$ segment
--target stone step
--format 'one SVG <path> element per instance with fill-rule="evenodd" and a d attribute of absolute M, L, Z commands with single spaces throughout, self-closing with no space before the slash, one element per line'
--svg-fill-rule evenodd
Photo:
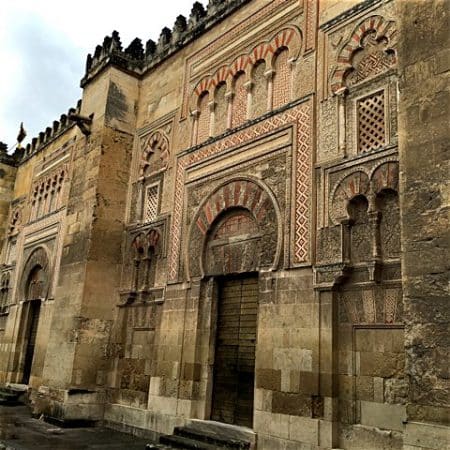
<path fill-rule="evenodd" d="M 217 445 L 227 449 L 246 450 L 250 449 L 250 442 L 235 439 L 223 433 L 219 434 L 219 433 L 208 430 L 200 430 L 194 427 L 188 425 L 183 427 L 176 427 L 174 431 L 174 435 L 185 437 L 190 439 L 204 442 Z"/>
<path fill-rule="evenodd" d="M 223 438 L 229 441 L 243 442 L 250 445 L 244 448 L 254 447 L 256 440 L 256 433 L 251 429 L 246 427 L 229 424 L 208 420 L 190 419 L 183 428 L 198 432 L 212 434 L 218 439 Z"/>
<path fill-rule="evenodd" d="M 7 383 L 5 387 L 2 389 L 8 390 L 12 392 L 24 393 L 28 391 L 29 390 L 29 386 L 27 384 L 11 383 Z"/>
<path fill-rule="evenodd" d="M 226 447 L 218 447 L 217 445 L 204 442 L 177 435 L 168 435 L 160 437 L 160 443 L 169 446 L 173 448 L 188 450 L 214 450 L 223 449 Z"/>
<path fill-rule="evenodd" d="M 159 442 L 176 448 L 195 449 L 208 450 L 216 449 L 239 450 L 249 450 L 255 447 L 255 433 L 249 428 L 225 424 L 213 421 L 196 420 L 194 419 L 187 422 L 185 426 L 175 427 L 173 436 L 162 436 Z"/>
<path fill-rule="evenodd" d="M 13 406 L 24 403 L 24 400 L 26 396 L 26 390 L 19 388 L 15 385 L 9 385 L 0 388 L 0 405 L 8 405 Z"/>
<path fill-rule="evenodd" d="M 21 403 L 19 400 L 20 395 L 7 392 L 4 392 L 0 391 L 0 405 L 9 405 L 13 406 L 17 405 Z"/>

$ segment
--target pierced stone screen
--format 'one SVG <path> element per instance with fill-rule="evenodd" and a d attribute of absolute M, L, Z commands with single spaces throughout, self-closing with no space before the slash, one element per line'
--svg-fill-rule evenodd
<path fill-rule="evenodd" d="M 146 191 L 145 208 L 145 212 L 144 216 L 145 222 L 150 222 L 156 219 L 158 213 L 158 209 L 159 185 L 154 185 L 148 187 Z"/>
<path fill-rule="evenodd" d="M 359 152 L 365 152 L 379 148 L 385 145 L 386 139 L 385 114 L 385 104 L 384 91 L 380 91 L 358 101 L 358 126 L 359 148 Z"/>

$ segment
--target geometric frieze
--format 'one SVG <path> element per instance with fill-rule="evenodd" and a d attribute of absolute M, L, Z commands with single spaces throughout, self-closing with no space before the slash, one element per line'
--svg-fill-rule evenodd
<path fill-rule="evenodd" d="M 402 291 L 400 287 L 388 287 L 383 285 L 379 287 L 370 287 L 364 288 L 360 287 L 342 290 L 340 293 L 339 315 L 341 323 L 350 323 L 354 325 L 373 324 L 397 324 L 402 322 Z"/>
<path fill-rule="evenodd" d="M 294 172 L 293 213 L 294 221 L 292 225 L 292 241 L 290 246 L 291 260 L 294 264 L 308 262 L 310 253 L 310 225 L 311 203 L 311 169 L 312 147 L 312 130 L 313 110 L 312 99 L 308 98 L 302 102 L 264 120 L 258 120 L 242 129 L 224 137 L 194 148 L 189 152 L 182 154 L 178 159 L 175 180 L 175 194 L 172 225 L 171 230 L 171 245 L 168 257 L 168 266 L 169 280 L 178 280 L 181 245 L 182 220 L 183 216 L 186 171 L 192 166 L 199 162 L 207 160 L 228 150 L 241 146 L 289 124 L 293 124 L 297 132 L 295 139 L 296 143 L 296 152 L 294 156 Z"/>

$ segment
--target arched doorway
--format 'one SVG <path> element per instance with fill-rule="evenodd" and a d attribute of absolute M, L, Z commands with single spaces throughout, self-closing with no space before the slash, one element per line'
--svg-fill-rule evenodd
<path fill-rule="evenodd" d="M 271 192 L 258 181 L 250 179 L 233 179 L 215 189 L 205 200 L 198 210 L 191 223 L 189 243 L 186 254 L 186 266 L 188 278 L 198 280 L 204 288 L 205 294 L 200 300 L 205 311 L 210 311 L 210 322 L 204 329 L 211 346 L 209 360 L 211 376 L 208 381 L 206 417 L 216 421 L 243 426 L 253 427 L 253 418 L 258 309 L 260 286 L 260 273 L 275 270 L 280 258 L 281 224 L 279 210 Z"/>
<path fill-rule="evenodd" d="M 236 208 L 224 213 L 213 228 L 206 245 L 205 264 L 208 275 L 217 275 L 218 289 L 217 319 L 211 416 L 212 420 L 238 425 L 252 427 L 255 365 L 258 299 L 258 270 L 260 253 L 260 235 L 257 223 L 249 212 L 241 208 Z"/>
<path fill-rule="evenodd" d="M 24 301 L 23 305 L 22 322 L 23 349 L 22 356 L 22 383 L 28 385 L 32 372 L 39 326 L 39 322 L 41 310 L 41 302 L 47 296 L 48 284 L 48 260 L 46 252 L 43 248 L 37 248 L 30 256 L 24 268 L 22 275 L 21 292 L 21 296 Z"/>

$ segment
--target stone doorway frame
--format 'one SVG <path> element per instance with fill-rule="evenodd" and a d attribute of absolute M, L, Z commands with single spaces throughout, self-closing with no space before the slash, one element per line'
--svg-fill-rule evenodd
<path fill-rule="evenodd" d="M 34 299 L 32 300 L 28 300 L 23 304 L 21 326 L 22 338 L 20 363 L 21 373 L 21 383 L 28 385 L 32 376 L 34 359 L 36 352 L 36 343 L 39 330 L 41 311 L 42 304 L 41 299 Z M 33 322 L 34 320 L 38 321 L 35 325 L 36 328 L 35 333 L 32 353 L 29 355 L 30 347 L 30 339 L 32 338 L 33 330 Z M 27 370 L 28 363 L 29 365 L 28 370 Z"/>
<path fill-rule="evenodd" d="M 20 302 L 20 310 L 18 313 L 18 332 L 15 349 L 12 360 L 10 360 L 10 378 L 12 382 L 19 383 L 23 382 L 25 358 L 27 350 L 26 348 L 27 344 L 26 340 L 28 333 L 28 328 L 30 317 L 31 304 L 34 302 L 39 302 L 40 311 L 38 315 L 42 315 L 42 308 L 48 295 L 49 289 L 51 282 L 50 252 L 46 246 L 41 244 L 34 248 L 25 262 L 23 266 L 19 280 L 18 289 L 18 294 Z M 46 281 L 42 288 L 41 296 L 37 298 L 27 298 L 28 290 L 28 283 L 30 275 L 38 266 L 46 275 Z M 30 379 L 33 374 L 33 362 L 32 360 L 30 372 Z M 39 336 L 39 322 L 37 325 L 36 336 Z M 37 352 L 33 351 L 33 360 Z"/>
<path fill-rule="evenodd" d="M 253 373 L 254 379 L 253 406 L 252 411 L 252 428 L 253 430 L 254 410 L 254 406 L 256 379 L 256 351 L 258 343 L 257 337 L 258 332 L 259 303 L 261 287 L 261 279 L 259 271 L 248 272 L 235 274 L 225 274 L 211 278 L 207 283 L 212 283 L 212 298 L 204 297 L 205 300 L 210 300 L 211 306 L 210 351 L 210 366 L 211 370 L 208 379 L 208 386 L 206 399 L 205 418 L 212 421 L 212 411 L 214 399 L 215 360 L 217 353 L 217 339 L 219 312 L 219 306 L 221 299 L 221 285 L 225 280 L 238 279 L 243 279 L 256 278 L 258 290 L 257 297 L 257 306 L 255 331 L 256 335 L 255 340 L 255 348 L 254 371 Z"/>

